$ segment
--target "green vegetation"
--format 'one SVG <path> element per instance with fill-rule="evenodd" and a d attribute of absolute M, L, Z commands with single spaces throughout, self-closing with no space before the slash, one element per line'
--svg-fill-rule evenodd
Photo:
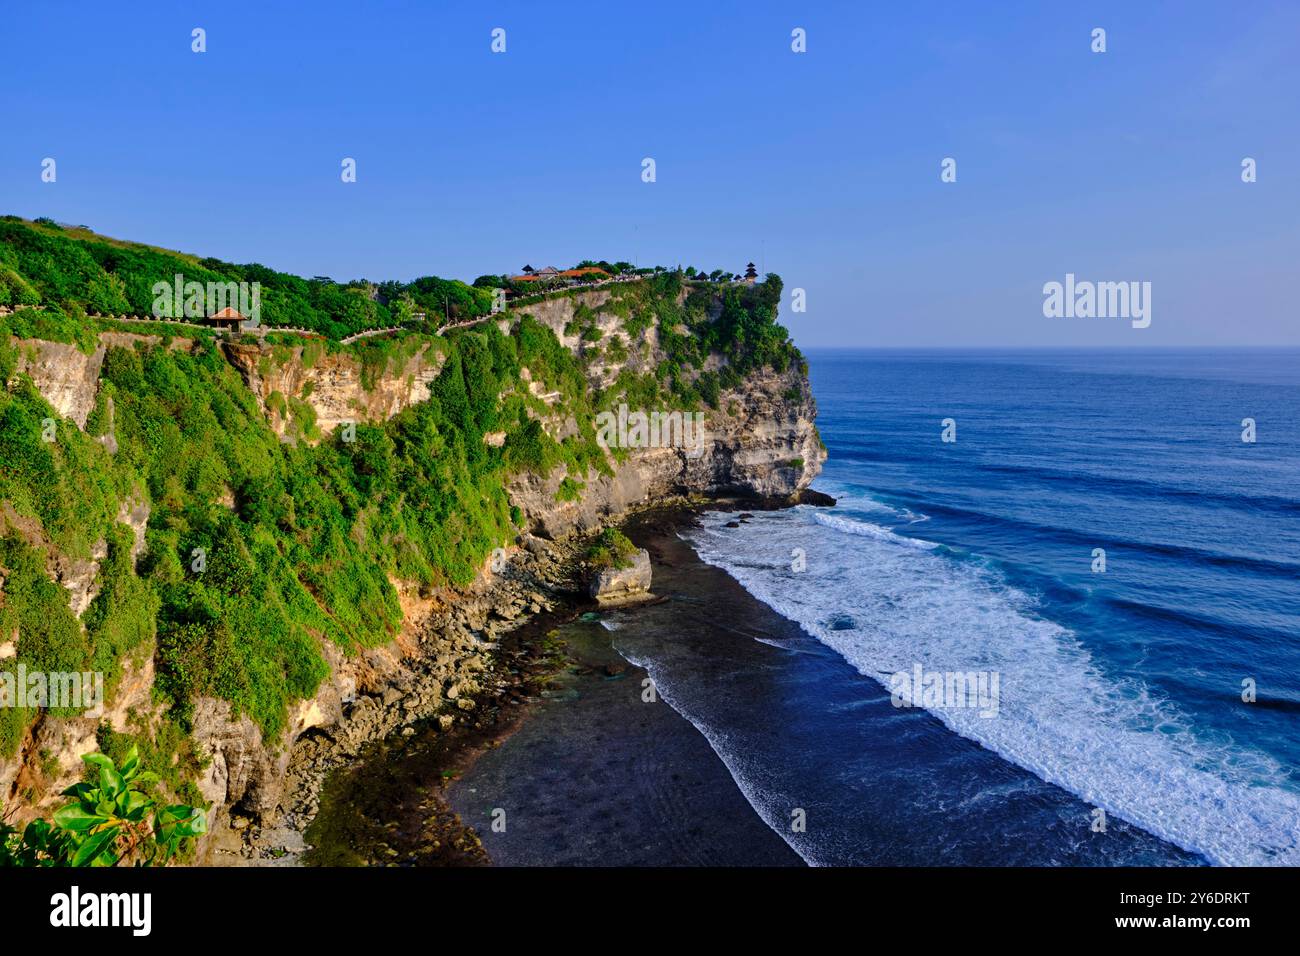
<path fill-rule="evenodd" d="M 571 331 L 585 342 L 576 356 L 544 325 L 517 311 L 507 335 L 493 321 L 439 335 L 426 327 L 343 346 L 333 338 L 421 311 L 457 316 L 486 313 L 491 293 L 438 279 L 342 286 L 110 240 L 79 229 L 17 221 L 0 218 L 0 295 L 14 303 L 43 305 L 0 317 L 0 644 L 17 635 L 16 655 L 0 658 L 0 671 L 102 672 L 110 696 L 129 668 L 152 658 L 165 719 L 120 733 L 101 727 L 100 749 L 123 766 L 132 752 L 180 799 L 198 802 L 192 781 L 201 761 L 187 744 L 195 703 L 201 696 L 224 699 L 272 739 L 284 728 L 291 703 L 312 696 L 328 672 L 324 641 L 349 654 L 392 640 L 403 623 L 397 585 L 431 589 L 470 583 L 493 548 L 513 540 L 526 517 L 505 493 L 510 476 L 564 469 L 556 500 L 579 501 L 593 475 L 610 475 L 624 448 L 607 453 L 596 443 L 595 415 L 624 402 L 635 409 L 717 409 L 725 391 L 762 366 L 782 371 L 803 360 L 775 318 L 782 280 L 774 276 L 754 287 L 707 287 L 669 271 L 607 286 L 611 297 L 598 308 L 579 303 Z M 262 281 L 264 321 L 316 328 L 332 340 L 269 335 L 257 369 L 264 376 L 291 360 L 309 368 L 338 353 L 357 360 L 364 389 L 403 371 L 417 354 L 442 361 L 429 398 L 384 422 L 323 434 L 306 388 L 266 399 L 291 441 L 281 441 L 214 334 L 184 329 L 189 347 L 170 349 L 174 327 L 94 321 L 85 313 L 103 310 L 148 313 L 150 285 L 179 271 L 188 278 Z M 106 349 L 95 406 L 84 431 L 58 416 L 19 368 L 32 339 L 69 343 L 89 352 L 103 328 L 157 333 L 158 343 Z M 55 569 L 97 561 L 94 597 L 78 621 Z M 36 712 L 0 707 L 0 758 L 13 755 Z M 624 567 L 635 549 L 618 531 L 598 538 L 587 558 L 596 566 Z M 33 831 L 36 858 L 80 846 L 54 828 Z M 604 389 L 592 388 L 587 365 L 600 361 L 630 366 Z M 150 510 L 141 551 L 125 516 L 143 503 Z M 598 349 L 599 324 L 611 315 L 622 324 Z M 5 838 L 11 854 L 29 852 L 12 832 Z M 544 423 L 567 424 L 560 441 Z M 649 356 L 656 339 L 664 355 Z"/>
<path fill-rule="evenodd" d="M 20 634 L 18 657 L 6 659 L 0 669 L 11 687 L 16 687 L 20 663 L 30 672 L 57 673 L 82 673 L 93 652 L 93 635 L 85 635 L 68 605 L 67 591 L 49 577 L 42 554 L 18 539 L 12 537 L 0 539 L 0 572 L 4 577 L 4 605 L 0 609 L 0 635 Z M 6 757 L 14 753 L 25 729 L 35 715 L 32 707 L 18 707 L 16 700 L 9 706 L 0 707 L 0 744 Z M 56 716 L 74 716 L 79 712 L 72 709 L 51 709 Z"/>
<path fill-rule="evenodd" d="M 186 804 L 161 805 L 151 793 L 158 775 L 142 769 L 138 751 L 132 748 L 119 765 L 102 753 L 87 754 L 83 759 L 91 770 L 90 780 L 73 785 L 62 794 L 73 798 L 53 814 L 52 823 L 41 820 L 31 821 L 20 834 L 15 828 L 0 822 L 0 866 L 36 866 L 109 867 L 121 864 L 141 866 L 163 865 L 184 845 L 207 830 L 204 812 Z"/>
<path fill-rule="evenodd" d="M 586 560 L 592 567 L 604 569 L 624 569 L 632 566 L 632 559 L 638 549 L 622 532 L 615 528 L 607 528 L 600 533 L 586 551 Z"/>
<path fill-rule="evenodd" d="M 562 481 L 556 493 L 556 500 L 563 502 L 570 502 L 579 500 L 585 487 L 585 482 L 576 480 L 571 477 L 566 476 Z"/>
<path fill-rule="evenodd" d="M 26 339 L 38 339 L 76 345 L 87 353 L 94 350 L 98 331 L 82 312 L 69 314 L 58 308 L 41 309 L 20 307 L 8 315 L 0 317 L 0 334 Z"/>
<path fill-rule="evenodd" d="M 200 750 L 199 745 L 174 721 L 160 721 L 154 729 L 146 715 L 137 714 L 130 717 L 128 731 L 117 732 L 106 722 L 101 723 L 96 734 L 100 751 L 120 766 L 133 750 L 138 752 L 140 769 L 156 774 L 161 788 L 181 802 L 197 806 L 206 804 L 195 781 L 211 759 Z"/>
<path fill-rule="evenodd" d="M 409 283 L 390 281 L 375 284 L 363 279 L 339 284 L 325 277 L 305 279 L 255 264 L 239 265 L 100 236 L 83 227 L 64 227 L 46 219 L 30 223 L 14 216 L 0 217 L 0 306 L 43 305 L 71 314 L 152 316 L 155 282 L 173 283 L 175 274 L 199 283 L 258 282 L 261 287 L 261 321 L 264 326 L 288 326 L 312 330 L 335 340 L 368 328 L 382 328 L 415 321 L 419 312 L 434 324 L 488 314 L 491 307 L 491 291 L 452 280 L 424 276 Z"/>
<path fill-rule="evenodd" d="M 101 396 L 113 400 L 116 455 L 67 421 L 57 421 L 52 443 L 42 440 L 53 411 L 22 375 L 0 394 L 0 500 L 9 502 L 16 518 L 39 530 L 35 545 L 0 524 L 0 572 L 6 577 L 0 626 L 19 633 L 18 654 L 3 666 L 62 671 L 103 670 L 114 685 L 124 657 L 156 646 L 157 688 L 171 705 L 170 717 L 186 727 L 195 698 L 208 694 L 231 701 L 272 736 L 282 728 L 290 701 L 311 696 L 327 672 L 319 642 L 329 639 L 347 652 L 391 640 L 402 623 L 394 580 L 430 587 L 469 583 L 491 549 L 514 538 L 521 515 L 508 502 L 504 479 L 515 471 L 547 472 L 562 463 L 572 475 L 611 470 L 595 441 L 590 398 L 580 366 L 545 327 L 524 318 L 507 337 L 492 323 L 436 342 L 447 357 L 429 399 L 379 425 L 357 424 L 351 443 L 336 433 L 315 447 L 280 442 L 238 374 L 212 342 L 200 341 L 193 352 L 148 347 L 108 349 L 101 373 Z M 48 554 L 87 559 L 98 541 L 106 544 L 97 597 L 78 628 L 65 591 L 48 578 Z M 579 433 L 557 443 L 528 412 L 536 399 L 517 388 L 522 364 L 582 423 Z M 153 507 L 137 577 L 130 559 L 131 534 L 116 519 L 122 503 L 139 488 Z M 32 714 L 11 708 L 0 714 L 0 753 L 12 754 Z M 309 403 L 282 396 L 269 403 L 309 434 L 316 428 Z M 407 343 L 365 344 L 386 365 Z M 482 440 L 491 431 L 506 432 L 499 449 Z M 573 479 L 564 493 L 576 496 L 583 486 Z"/>
<path fill-rule="evenodd" d="M 82 616 L 86 631 L 93 639 L 90 658 L 91 670 L 105 674 L 105 696 L 110 699 L 117 688 L 123 661 L 143 651 L 151 651 L 156 633 L 156 618 L 161 604 L 156 591 L 136 575 L 132 554 L 133 536 L 125 525 L 118 523 L 108 529 L 107 554 L 101 563 L 99 573 L 100 591 Z"/>
<path fill-rule="evenodd" d="M 782 373 L 796 362 L 801 368 L 804 360 L 775 316 L 783 288 L 781 277 L 770 274 L 764 282 L 751 286 L 726 286 L 720 289 L 683 283 L 682 273 L 668 272 L 628 286 L 620 286 L 600 310 L 623 317 L 623 337 L 615 336 L 609 360 L 621 362 L 629 343 L 636 343 L 652 325 L 657 325 L 659 345 L 666 355 L 655 367 L 653 375 L 638 375 L 625 369 L 611 386 L 595 397 L 596 409 L 614 409 L 621 401 L 634 408 L 674 408 L 682 411 L 718 407 L 722 390 L 738 387 L 747 376 L 765 366 Z M 716 370 L 702 370 L 711 352 L 725 359 Z"/>

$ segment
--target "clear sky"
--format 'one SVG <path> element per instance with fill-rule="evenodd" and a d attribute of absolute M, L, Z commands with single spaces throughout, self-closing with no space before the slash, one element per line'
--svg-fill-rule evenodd
<path fill-rule="evenodd" d="M 0 211 L 87 225 L 105 234 L 337 280 L 476 275 L 602 258 L 740 270 L 750 259 L 807 292 L 807 312 L 781 314 L 801 346 L 1119 346 L 1300 344 L 1300 4 L 1292 2 L 950 3 L 552 3 L 242 2 L 4 3 L 0 16 Z M 1082 279 L 1152 282 L 1152 326 L 1134 330 L 1126 319 L 1044 318 L 1042 285 L 1070 272 Z M 40 182 L 42 158 L 57 159 L 57 183 Z M 356 158 L 358 182 L 340 182 L 342 158 Z M 207 53 L 191 53 L 192 28 L 207 30 Z M 957 182 L 939 181 L 944 157 L 957 159 Z M 1241 182 L 1242 158 L 1257 160 L 1258 182 Z M 807 30 L 807 53 L 791 52 L 793 28 Z M 641 182 L 642 158 L 656 159 L 657 182 Z M 1106 28 L 1106 53 L 1091 52 L 1093 27 Z M 490 52 L 494 27 L 506 29 L 506 53 Z"/>

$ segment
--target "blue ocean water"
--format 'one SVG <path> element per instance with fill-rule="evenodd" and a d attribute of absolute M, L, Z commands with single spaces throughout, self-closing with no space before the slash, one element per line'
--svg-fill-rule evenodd
<path fill-rule="evenodd" d="M 627 649 L 662 682 L 666 696 L 705 733 L 760 813 L 810 862 L 1300 863 L 1300 352 L 837 352 L 808 354 L 821 431 L 831 457 L 815 486 L 839 498 L 838 507 L 757 514 L 734 528 L 734 515 L 710 514 L 691 538 L 701 555 L 802 629 L 800 637 L 769 641 L 788 655 L 762 664 L 770 686 L 823 715 L 800 730 L 797 743 L 751 729 L 772 701 L 728 701 L 725 692 L 691 684 L 668 646 Z M 894 708 L 887 702 L 890 674 L 985 671 L 1001 679 L 996 716 L 961 707 Z M 801 796 L 834 824 L 789 835 L 784 814 Z M 1096 807 L 1107 813 L 1107 834 L 1088 826 Z M 956 442 L 941 442 L 942 419 L 956 420 Z M 1256 420 L 1257 441 L 1241 441 L 1245 418 Z M 1256 702 L 1241 700 L 1247 679 L 1256 686 Z M 889 766 L 898 771 L 894 787 L 879 783 Z M 1105 571 L 1095 572 L 1094 549 L 1105 551 Z M 783 727 L 806 721 L 786 712 Z"/>

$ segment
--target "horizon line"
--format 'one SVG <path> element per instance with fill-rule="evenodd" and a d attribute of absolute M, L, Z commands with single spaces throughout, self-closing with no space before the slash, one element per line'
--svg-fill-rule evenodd
<path fill-rule="evenodd" d="M 815 345 L 803 346 L 796 344 L 802 351 L 843 352 L 866 351 L 960 352 L 979 351 L 1100 351 L 1127 352 L 1156 351 L 1250 351 L 1283 349 L 1300 350 L 1300 343 L 1250 344 L 1246 345 L 1184 344 L 1128 346 L 1118 345 L 978 345 L 956 346 L 906 345 L 857 345 L 837 346 Z"/>

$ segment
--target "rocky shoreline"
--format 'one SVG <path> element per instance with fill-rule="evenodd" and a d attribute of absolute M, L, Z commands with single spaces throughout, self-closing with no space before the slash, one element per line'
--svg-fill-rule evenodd
<path fill-rule="evenodd" d="M 590 535 L 570 535 L 555 541 L 526 534 L 503 568 L 481 587 L 460 595 L 428 616 L 418 631 L 418 648 L 397 669 L 342 703 L 342 714 L 334 724 L 301 733 L 287 756 L 278 805 L 267 812 L 242 814 L 236 807 L 211 835 L 199 862 L 210 865 L 484 865 L 491 863 L 476 834 L 450 808 L 443 790 L 480 754 L 509 738 L 529 707 L 549 693 L 559 670 L 576 665 L 550 638 L 556 628 L 600 606 L 588 593 L 592 576 L 583 559 Z M 652 511 L 674 516 L 710 508 L 740 506 L 756 510 L 789 506 L 797 501 L 822 505 L 834 501 L 811 491 L 792 500 L 678 498 L 625 512 L 611 526 Z M 377 785 L 372 772 L 398 764 L 402 770 Z M 324 820 L 318 821 L 324 791 L 335 795 Z M 349 780 L 349 773 L 369 767 L 371 780 Z"/>
<path fill-rule="evenodd" d="M 669 674 L 642 652 L 648 642 L 668 649 L 668 657 L 689 646 L 702 651 L 689 665 L 690 677 L 725 692 L 731 682 L 723 672 L 742 662 L 727 656 L 739 644 L 742 660 L 772 649 L 754 637 L 798 628 L 749 594 L 727 573 L 702 562 L 690 541 L 705 512 L 716 507 L 749 522 L 746 512 L 759 510 L 750 499 L 684 509 L 650 509 L 630 515 L 619 530 L 651 557 L 656 598 L 630 607 L 603 607 L 557 628 L 553 639 L 563 649 L 564 663 L 546 692 L 500 745 L 482 751 L 445 785 L 445 798 L 465 823 L 474 827 L 494 865 L 509 867 L 799 867 L 804 861 L 760 812 L 711 739 L 658 681 Z M 745 688 L 746 696 L 764 696 L 762 677 Z"/>
<path fill-rule="evenodd" d="M 348 765 L 359 755 L 394 734 L 412 734 L 415 724 L 431 725 L 448 738 L 449 750 L 483 732 L 502 708 L 517 707 L 528 695 L 526 676 L 535 664 L 518 630 L 541 619 L 573 613 L 581 587 L 576 541 L 553 542 L 529 536 L 485 586 L 457 595 L 425 619 L 416 632 L 418 645 L 393 671 L 341 701 L 342 716 L 330 726 L 306 731 L 296 740 L 289 754 L 278 806 L 265 813 L 230 812 L 228 828 L 211 833 L 205 863 L 217 865 L 294 865 L 309 847 L 303 836 L 320 808 L 320 789 L 327 775 Z"/>

